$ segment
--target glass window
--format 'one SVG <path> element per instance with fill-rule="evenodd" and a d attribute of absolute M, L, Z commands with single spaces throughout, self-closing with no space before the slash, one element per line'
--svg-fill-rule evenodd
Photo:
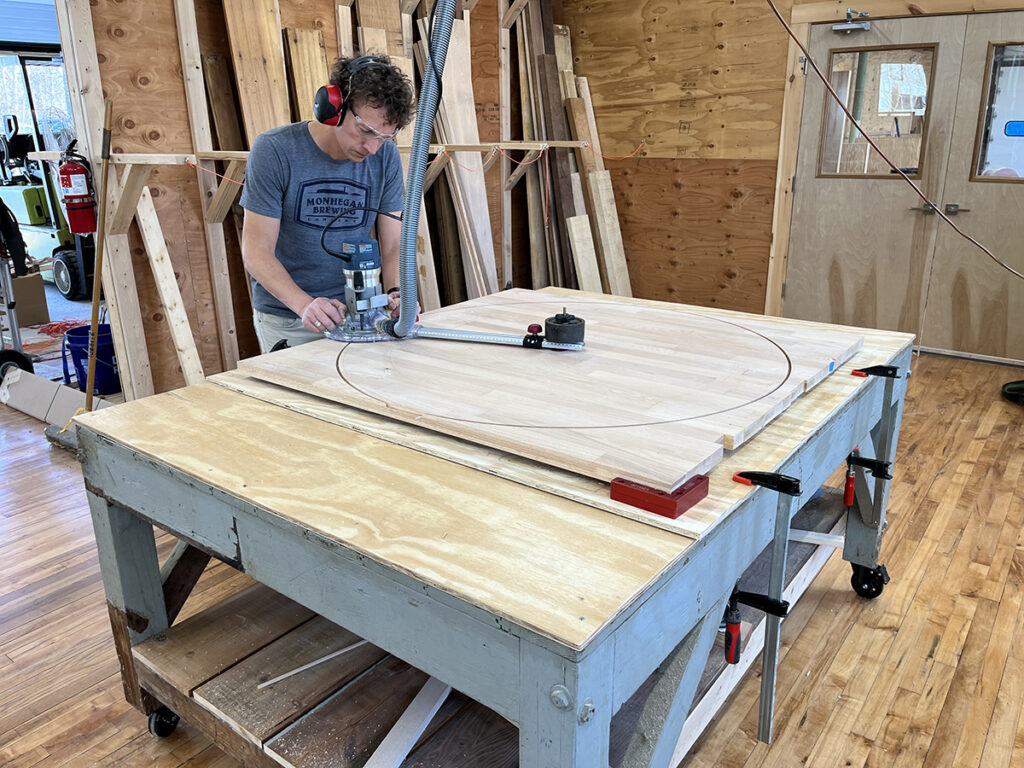
<path fill-rule="evenodd" d="M 908 175 L 919 177 L 927 122 L 927 109 L 932 79 L 935 46 L 919 46 L 910 48 L 835 50 L 830 55 L 829 80 L 846 107 L 883 152 Z M 896 175 L 857 129 L 834 99 L 828 97 L 825 105 L 818 175 L 889 177 Z"/>
<path fill-rule="evenodd" d="M 16 55 L 0 56 L 0 125 L 4 124 L 3 117 L 9 114 L 13 115 L 18 119 L 18 133 L 32 134 L 33 130 L 32 114 L 25 82 L 20 60 Z"/>
<path fill-rule="evenodd" d="M 1024 178 L 1024 44 L 990 46 L 986 87 L 976 151 L 975 179 L 994 181 L 1009 181 Z"/>
<path fill-rule="evenodd" d="M 24 64 L 35 109 L 38 130 L 43 142 L 44 148 L 49 151 L 63 151 L 74 137 L 74 127 L 62 60 L 27 59 Z"/>

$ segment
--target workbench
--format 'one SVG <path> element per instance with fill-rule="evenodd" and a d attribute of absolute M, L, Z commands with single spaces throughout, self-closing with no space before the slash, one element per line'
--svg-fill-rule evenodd
<path fill-rule="evenodd" d="M 611 718 L 657 668 L 661 671 L 621 765 L 669 766 L 728 599 L 742 573 L 774 541 L 779 509 L 787 522 L 859 445 L 862 454 L 893 461 L 910 363 L 912 336 L 857 328 L 864 348 L 709 472 L 711 492 L 687 532 L 660 528 L 545 490 L 460 462 L 457 455 L 479 449 L 451 438 L 446 452 L 410 448 L 359 426 L 365 415 L 334 403 L 287 393 L 235 373 L 77 418 L 79 447 L 117 649 L 129 700 L 145 712 L 168 702 L 167 686 L 140 669 L 133 650 L 164 636 L 179 604 L 161 573 L 150 523 L 177 536 L 192 550 L 211 554 L 295 602 L 490 709 L 517 727 L 522 768 L 591 768 L 608 765 Z M 878 563 L 889 485 L 858 469 L 855 504 L 847 519 L 844 558 L 869 569 Z M 778 472 L 801 480 L 800 497 L 783 502 L 778 492 L 733 483 L 735 471 Z M 850 376 L 851 370 L 894 365 L 900 377 Z M 741 321 L 746 315 L 691 307 L 692 311 Z M 258 755 L 259 743 L 234 751 Z M 240 739 L 234 731 L 223 740 L 227 747 Z M 773 318 L 782 327 L 800 322 Z M 404 424 L 394 432 L 417 431 Z"/>

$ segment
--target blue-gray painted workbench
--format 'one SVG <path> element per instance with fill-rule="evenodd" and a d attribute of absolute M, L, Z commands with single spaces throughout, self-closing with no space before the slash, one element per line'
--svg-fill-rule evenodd
<path fill-rule="evenodd" d="M 868 332 L 863 351 L 713 471 L 712 486 L 730 494 L 699 536 L 666 531 L 250 397 L 210 382 L 86 415 L 77 419 L 80 454 L 96 531 L 103 578 L 129 699 L 143 708 L 129 648 L 166 629 L 169 622 L 150 522 L 182 538 L 486 705 L 518 726 L 522 768 L 593 768 L 607 765 L 611 716 L 660 665 L 663 672 L 626 754 L 625 766 L 668 766 L 730 593 L 743 570 L 774 540 L 779 495 L 767 489 L 731 488 L 732 473 L 741 469 L 781 472 L 801 479 L 802 495 L 788 508 L 792 515 L 856 447 L 890 461 L 894 456 L 910 358 L 910 336 Z M 855 512 L 849 515 L 845 556 L 852 561 L 874 567 L 879 555 L 888 487 L 859 472 Z M 898 366 L 902 377 L 854 379 L 849 369 L 886 363 Z"/>

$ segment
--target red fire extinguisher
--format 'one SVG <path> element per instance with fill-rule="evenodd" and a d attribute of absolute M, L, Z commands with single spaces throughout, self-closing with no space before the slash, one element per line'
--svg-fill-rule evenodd
<path fill-rule="evenodd" d="M 62 197 L 66 211 L 69 228 L 72 233 L 81 235 L 95 233 L 97 226 L 96 203 L 87 159 L 73 151 L 76 142 L 72 142 L 62 155 L 58 173 L 62 191 Z"/>

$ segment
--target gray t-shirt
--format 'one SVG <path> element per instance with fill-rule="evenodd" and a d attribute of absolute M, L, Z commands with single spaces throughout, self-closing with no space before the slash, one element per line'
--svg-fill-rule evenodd
<path fill-rule="evenodd" d="M 311 295 L 344 300 L 344 278 L 341 261 L 325 252 L 320 245 L 321 230 L 335 215 L 346 208 L 369 207 L 391 212 L 403 209 L 403 180 L 401 160 L 396 146 L 390 141 L 360 163 L 332 158 L 318 147 L 309 132 L 307 121 L 271 129 L 257 137 L 249 156 L 240 204 L 247 210 L 280 220 L 280 230 L 275 249 L 276 256 L 296 284 Z M 371 211 L 352 211 L 340 217 L 330 228 L 326 241 L 329 248 L 340 252 L 343 239 L 368 238 L 378 215 Z M 292 317 L 293 312 L 253 280 L 253 304 L 257 311 Z"/>

